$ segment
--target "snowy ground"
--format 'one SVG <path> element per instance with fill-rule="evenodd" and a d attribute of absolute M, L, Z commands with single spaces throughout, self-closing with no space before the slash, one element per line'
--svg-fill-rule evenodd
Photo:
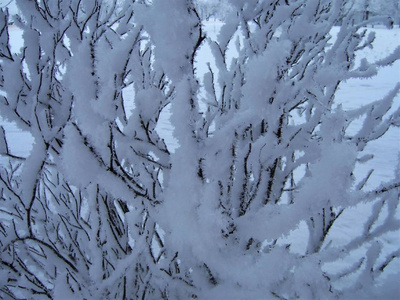
<path fill-rule="evenodd" d="M 342 104 L 344 109 L 356 108 L 363 104 L 380 99 L 400 81 L 400 60 L 391 66 L 383 69 L 378 76 L 370 79 L 360 80 L 351 80 L 341 85 L 340 89 L 336 96 L 337 101 Z M 392 178 L 396 170 L 400 147 L 400 128 L 392 128 L 383 138 L 367 147 L 365 152 L 374 155 L 374 159 L 356 170 L 356 177 L 361 178 L 371 169 L 375 170 L 370 179 L 368 188 L 373 188 Z M 377 36 L 374 50 L 365 50 L 364 54 L 369 61 L 374 61 L 384 56 L 400 44 L 400 30 L 397 26 L 393 31 L 379 27 L 368 29 L 375 31 Z M 0 124 L 5 128 L 10 149 L 12 154 L 23 157 L 29 155 L 33 139 L 29 134 L 18 129 L 15 125 L 5 121 L 0 118 Z M 343 242 L 348 241 L 354 233 L 357 223 L 369 212 L 368 207 L 359 208 L 347 212 L 348 216 L 336 230 L 334 234 L 340 236 Z M 179 146 L 172 136 L 172 128 L 169 122 L 169 113 L 168 108 L 162 115 L 157 129 L 171 149 Z M 212 56 L 208 46 L 203 46 L 197 59 L 198 63 L 197 68 L 199 75 L 203 74 L 206 70 L 206 62 L 213 62 Z M 17 28 L 12 27 L 10 31 L 12 51 L 17 51 L 22 45 L 22 37 Z M 386 251 L 391 251 L 400 245 L 400 238 L 397 232 L 385 239 Z M 222 23 L 214 22 L 206 22 L 205 27 L 211 38 L 215 38 Z M 396 262 L 393 266 L 393 271 L 400 270 L 400 263 Z M 400 106 L 400 94 L 395 101 L 395 107 Z M 297 247 L 301 248 L 303 242 L 299 238 Z M 357 124 L 353 124 L 353 130 L 357 130 Z M 7 162 L 2 159 L 0 164 Z M 358 122 L 361 124 L 362 118 Z"/>

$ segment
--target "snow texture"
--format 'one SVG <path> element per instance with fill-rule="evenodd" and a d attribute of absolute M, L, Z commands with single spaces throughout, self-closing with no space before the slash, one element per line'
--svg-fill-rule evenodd
<path fill-rule="evenodd" d="M 395 25 L 398 7 L 361 0 L 351 6 L 346 0 L 246 1 L 231 0 L 221 4 L 227 11 L 215 13 L 225 20 L 209 19 L 211 3 L 181 0 L 133 1 L 31 1 L 17 0 L 18 16 L 1 9 L 0 17 L 0 298 L 159 299 L 349 299 L 370 297 L 390 299 L 398 297 L 399 262 L 400 134 L 399 70 L 400 49 L 394 41 L 399 38 L 400 30 Z"/>

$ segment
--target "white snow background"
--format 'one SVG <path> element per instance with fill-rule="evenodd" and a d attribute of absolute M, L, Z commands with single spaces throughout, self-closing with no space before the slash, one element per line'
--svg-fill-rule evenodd
<path fill-rule="evenodd" d="M 400 62 L 396 61 L 392 66 L 385 68 L 379 72 L 377 76 L 369 79 L 353 79 L 341 84 L 339 92 L 336 95 L 336 104 L 342 103 L 344 109 L 353 109 L 365 104 L 375 101 L 384 97 L 388 91 L 392 89 L 396 84 L 400 82 Z M 382 182 L 393 177 L 400 152 L 400 128 L 391 128 L 382 138 L 377 141 L 372 142 L 367 147 L 368 152 L 374 155 L 374 159 L 371 160 L 369 164 L 363 164 L 363 170 L 358 170 L 361 172 L 366 172 L 370 169 L 375 169 L 368 183 L 371 188 L 376 187 Z M 370 61 L 376 61 L 395 49 L 400 43 L 400 27 L 389 30 L 383 27 L 377 27 L 368 29 L 376 32 L 376 39 L 373 50 L 366 48 L 363 54 Z M 2 120 L 0 115 L 0 124 L 5 128 L 7 135 L 8 145 L 12 154 L 23 157 L 28 155 L 31 149 L 33 138 L 27 133 L 20 130 L 13 124 Z M 162 113 L 158 127 L 159 134 L 164 138 L 170 149 L 174 150 L 179 146 L 172 135 L 173 128 L 169 121 L 169 112 L 168 107 Z M 196 58 L 196 68 L 199 78 L 202 78 L 204 73 L 208 71 L 207 62 L 210 62 L 213 66 L 213 57 L 207 44 L 204 44 Z M 17 52 L 23 46 L 22 33 L 16 26 L 10 26 L 10 36 L 11 52 Z M 211 39 L 215 38 L 223 24 L 218 21 L 207 21 L 204 23 L 206 32 Z M 125 93 L 124 97 L 128 112 L 134 107 L 133 90 L 131 95 Z M 400 105 L 400 95 L 398 95 L 395 101 L 395 105 Z M 358 124 L 361 124 L 363 120 L 361 118 Z M 357 130 L 356 123 L 352 125 Z M 235 55 L 232 51 L 230 55 Z"/>
<path fill-rule="evenodd" d="M 375 77 L 368 79 L 353 79 L 341 84 L 339 91 L 336 95 L 336 104 L 342 104 L 343 109 L 352 109 L 382 98 L 400 81 L 400 61 L 398 60 L 392 65 L 383 69 Z M 391 128 L 382 138 L 370 143 L 365 150 L 365 154 L 372 154 L 375 158 L 356 169 L 355 176 L 360 179 L 364 177 L 371 169 L 375 169 L 366 187 L 371 189 L 392 178 L 400 158 L 400 128 Z M 376 32 L 376 39 L 373 50 L 365 48 L 363 54 L 370 61 L 375 61 L 392 51 L 400 44 L 400 29 L 397 25 L 392 31 L 380 26 L 367 29 Z M 8 122 L 0 118 L 0 124 L 5 128 L 9 149 L 12 154 L 22 157 L 28 156 L 34 141 L 30 134 L 19 129 L 12 123 Z M 356 234 L 357 224 L 361 224 L 363 219 L 368 218 L 369 206 L 365 205 L 346 212 L 347 216 L 340 224 L 336 224 L 336 231 L 330 233 L 344 243 Z M 176 149 L 179 145 L 172 135 L 173 128 L 169 120 L 169 111 L 168 106 L 161 115 L 157 130 L 165 140 L 170 150 Z M 207 63 L 214 64 L 210 48 L 204 43 L 196 59 L 196 69 L 200 80 L 208 69 Z M 18 52 L 23 45 L 22 34 L 16 26 L 10 26 L 10 40 L 12 52 Z M 400 246 L 400 235 L 398 231 L 385 237 L 383 251 L 389 253 Z M 210 21 L 204 22 L 205 30 L 211 39 L 215 38 L 222 25 L 221 21 Z M 124 94 L 126 109 L 131 110 L 134 106 L 133 92 Z M 302 239 L 300 234 L 296 231 L 297 244 L 292 244 L 292 249 L 298 248 L 301 252 L 307 239 Z M 392 272 L 399 275 L 400 263 L 399 259 L 391 265 Z M 397 95 L 393 109 L 400 106 L 400 95 Z M 363 120 L 361 118 L 358 123 L 352 124 L 353 130 L 357 131 L 357 126 L 362 124 Z M 340 270 L 342 266 L 336 265 L 325 267 Z M 389 281 L 396 280 L 400 283 L 400 279 L 398 275 Z M 2 158 L 0 164 L 8 163 Z M 233 50 L 230 55 L 235 55 Z M 392 288 L 397 284 L 391 284 Z M 294 238 L 290 237 L 292 243 Z M 348 285 L 343 281 L 344 286 Z M 336 32 L 332 32 L 333 37 Z M 339 29 L 335 27 L 334 31 Z M 298 230 L 302 230 L 301 226 Z"/>

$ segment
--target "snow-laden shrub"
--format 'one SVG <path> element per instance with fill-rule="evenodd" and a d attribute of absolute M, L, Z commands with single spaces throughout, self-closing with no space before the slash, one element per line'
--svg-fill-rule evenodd
<path fill-rule="evenodd" d="M 398 210 L 400 187 L 400 172 L 375 189 L 367 187 L 371 172 L 361 178 L 354 175 L 354 169 L 374 157 L 364 149 L 370 142 L 380 139 L 391 127 L 400 125 L 400 110 L 394 100 L 400 88 L 394 85 L 384 98 L 352 110 L 346 110 L 334 101 L 341 83 L 352 78 L 369 78 L 400 58 L 400 48 L 377 61 L 360 60 L 362 49 L 373 47 L 374 33 L 368 34 L 364 27 L 376 23 L 392 23 L 388 16 L 376 16 L 358 22 L 344 0 L 327 1 L 319 0 L 229 1 L 232 10 L 215 41 L 207 37 L 198 13 L 190 0 L 125 1 L 123 6 L 97 0 L 17 0 L 21 15 L 14 19 L 24 38 L 20 51 L 10 49 L 8 15 L 2 10 L 0 17 L 0 108 L 1 116 L 33 136 L 34 142 L 29 155 L 21 158 L 10 151 L 6 131 L 0 130 L 1 155 L 9 160 L 0 170 L 0 295 L 5 298 L 106 299 L 271 299 L 322 299 L 361 296 L 365 293 L 394 296 L 396 281 L 381 281 L 392 263 L 399 259 L 400 250 L 386 247 L 389 232 L 399 232 Z M 170 122 L 177 149 L 160 137 L 158 126 L 166 109 L 171 111 Z M 199 50 L 206 45 L 210 47 L 214 60 L 202 78 L 196 68 Z M 353 219 L 354 234 L 349 241 L 340 240 L 339 224 L 350 218 L 352 213 L 359 216 Z M 364 120 L 356 131 L 348 129 L 360 117 Z M 342 24 L 334 36 L 334 24 Z"/>

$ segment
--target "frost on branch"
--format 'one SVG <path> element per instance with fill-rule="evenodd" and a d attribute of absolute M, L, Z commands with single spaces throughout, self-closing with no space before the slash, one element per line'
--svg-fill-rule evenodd
<path fill-rule="evenodd" d="M 157 299 L 314 298 L 360 297 L 365 293 L 395 295 L 395 285 L 387 279 L 400 255 L 399 249 L 390 245 L 390 234 L 399 232 L 400 171 L 377 187 L 369 185 L 373 170 L 360 177 L 355 170 L 374 158 L 367 147 L 400 123 L 398 96 L 400 84 L 393 87 L 383 98 L 354 109 L 346 109 L 334 98 L 345 80 L 374 77 L 384 68 L 399 61 L 399 49 L 372 63 L 363 57 L 364 49 L 374 47 L 375 34 L 367 32 L 366 26 L 391 22 L 384 14 L 361 20 L 348 1 L 301 0 L 297 1 L 231 1 L 224 23 L 216 38 L 207 35 L 203 21 L 191 0 L 143 1 L 17 0 L 21 15 L 13 17 L 24 42 L 20 50 L 10 47 L 8 12 L 0 11 L 0 115 L 34 137 L 31 153 L 21 157 L 12 152 L 6 127 L 0 129 L 0 153 L 2 160 L 0 179 L 0 296 L 8 298 Z M 169 111 L 171 131 L 179 146 L 176 150 L 158 131 L 162 119 Z M 350 219 L 354 227 L 347 240 L 341 230 Z M 207 47 L 214 61 L 203 62 L 199 53 Z"/>

